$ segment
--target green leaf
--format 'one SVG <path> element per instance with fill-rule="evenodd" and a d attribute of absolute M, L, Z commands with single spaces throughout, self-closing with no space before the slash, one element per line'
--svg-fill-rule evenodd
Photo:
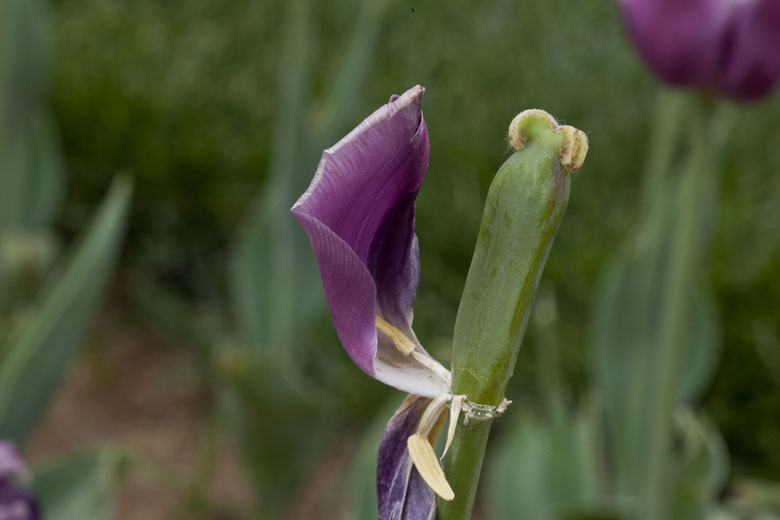
<path fill-rule="evenodd" d="M 652 387 L 660 346 L 661 321 L 670 296 L 664 289 L 669 273 L 672 235 L 678 208 L 674 201 L 675 186 L 667 186 L 665 196 L 660 198 L 637 236 L 632 238 L 627 247 L 604 271 L 597 295 L 591 337 L 591 364 L 595 382 L 604 400 L 610 434 L 614 438 L 621 491 L 638 488 L 650 430 L 648 413 L 656 396 Z M 674 297 L 684 297 L 683 341 L 676 345 L 680 359 L 673 387 L 677 404 L 691 403 L 700 396 L 715 367 L 720 345 L 717 311 L 711 294 L 703 282 L 697 278 L 690 284 L 692 291 Z"/>
<path fill-rule="evenodd" d="M 113 513 L 115 498 L 121 482 L 125 458 L 124 454 L 116 448 L 104 447 L 66 455 L 34 469 L 32 485 L 34 492 L 41 502 L 45 519 L 50 520 L 108 520 L 113 517 Z"/>
<path fill-rule="evenodd" d="M 46 14 L 39 0 L 4 0 L 0 5 L 0 135 L 22 122 L 27 122 L 36 110 L 45 89 L 48 64 L 46 38 Z"/>
<path fill-rule="evenodd" d="M 45 35 L 46 27 L 46 11 L 37 0 L 8 0 L 0 5 L 0 238 L 8 229 L 15 230 L 48 224 L 57 208 L 62 194 L 63 184 L 62 162 L 53 122 L 48 112 L 45 92 L 48 70 Z"/>
<path fill-rule="evenodd" d="M 356 21 L 353 34 L 348 47 L 344 53 L 344 60 L 340 69 L 335 76 L 334 84 L 325 109 L 323 129 L 320 133 L 317 148 L 330 146 L 344 133 L 349 130 L 352 117 L 362 98 L 366 78 L 370 72 L 377 41 L 380 35 L 389 0 L 363 0 L 361 11 Z"/>
<path fill-rule="evenodd" d="M 308 0 L 296 0 L 288 3 L 287 27 L 283 61 L 285 65 L 280 72 L 280 109 L 277 119 L 272 159 L 266 189 L 258 195 L 236 239 L 232 254 L 230 276 L 232 301 L 243 343 L 287 370 L 294 369 L 295 347 L 310 325 L 310 309 L 321 308 L 321 291 L 316 278 L 317 271 L 303 232 L 288 212 L 297 195 L 313 173 L 306 124 L 309 95 L 310 6 Z"/>
<path fill-rule="evenodd" d="M 565 412 L 556 424 L 539 418 L 528 412 L 518 414 L 495 446 L 486 469 L 486 484 L 483 488 L 492 517 L 498 520 L 525 518 L 537 520 L 556 520 L 562 518 L 615 518 L 615 514 L 602 514 L 599 494 L 602 484 L 599 454 L 599 416 L 597 408 L 590 406 L 578 412 Z"/>
<path fill-rule="evenodd" d="M 720 156 L 729 111 L 714 114 L 705 102 L 693 106 L 685 121 L 687 128 L 682 141 L 689 145 L 684 166 L 678 170 L 668 165 L 673 153 L 665 153 L 665 160 L 651 166 L 646 174 L 646 208 L 637 233 L 628 239 L 620 254 L 612 261 L 603 274 L 593 319 L 591 361 L 594 379 L 605 404 L 609 437 L 614 448 L 613 458 L 617 473 L 616 489 L 621 494 L 638 498 L 643 519 L 663 519 L 672 514 L 674 494 L 682 490 L 670 486 L 669 472 L 678 461 L 672 459 L 673 412 L 690 405 L 699 397 L 712 373 L 719 350 L 719 322 L 713 298 L 705 278 L 709 246 L 719 188 Z M 675 143 L 670 142 L 668 152 L 674 150 Z M 677 170 L 677 176 L 662 175 Z"/>
<path fill-rule="evenodd" d="M 69 363 L 82 345 L 89 320 L 97 307 L 118 253 L 131 193 L 130 180 L 120 178 L 115 182 L 83 239 L 73 252 L 60 276 L 43 292 L 39 305 L 24 319 L 4 350 L 3 362 L 0 368 L 0 436 L 20 442 L 30 433 L 46 409 Z"/>
<path fill-rule="evenodd" d="M 331 145 L 348 126 L 370 68 L 388 0 L 364 1 L 341 69 L 335 78 L 318 133 L 314 132 L 308 116 L 310 108 L 310 6 L 308 0 L 296 0 L 288 4 L 288 29 L 280 80 L 280 110 L 277 121 L 272 161 L 265 190 L 256 198 L 236 240 L 231 261 L 231 295 L 242 338 L 245 343 L 263 352 L 263 357 L 280 362 L 287 371 L 295 371 L 295 345 L 303 342 L 316 313 L 325 307 L 318 270 L 306 236 L 288 212 L 313 175 L 322 147 Z"/>
<path fill-rule="evenodd" d="M 676 422 L 678 429 L 679 440 L 674 461 L 669 469 L 668 483 L 672 500 L 672 518 L 689 519 L 703 518 L 713 505 L 728 476 L 728 458 L 725 445 L 715 426 L 707 420 L 699 417 L 687 410 L 682 410 L 677 413 Z"/>
<path fill-rule="evenodd" d="M 390 398 L 387 403 L 379 408 L 375 418 L 366 429 L 355 453 L 348 475 L 348 498 L 349 512 L 347 516 L 347 520 L 360 520 L 378 517 L 376 485 L 378 450 L 382 435 L 390 419 L 400 404 L 398 399 Z"/>
<path fill-rule="evenodd" d="M 230 368 L 223 386 L 223 396 L 229 419 L 239 439 L 244 467 L 254 487 L 260 518 L 275 518 L 280 509 L 301 484 L 316 461 L 322 450 L 330 441 L 338 415 L 314 407 L 303 399 L 297 399 L 297 389 L 276 370 L 269 370 L 248 364 L 247 366 Z"/>

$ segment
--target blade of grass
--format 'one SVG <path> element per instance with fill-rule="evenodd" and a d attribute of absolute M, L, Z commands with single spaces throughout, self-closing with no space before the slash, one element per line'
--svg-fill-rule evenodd
<path fill-rule="evenodd" d="M 317 150 L 330 146 L 350 128 L 355 111 L 360 105 L 365 87 L 365 83 L 370 71 L 376 47 L 381 31 L 389 0 L 363 0 L 361 12 L 355 24 L 354 30 L 339 73 L 335 75 L 335 82 L 325 107 L 324 121 L 315 146 Z"/>
<path fill-rule="evenodd" d="M 252 348 L 262 350 L 270 358 L 279 360 L 283 366 L 291 361 L 290 336 L 307 324 L 304 316 L 296 316 L 296 297 L 298 289 L 300 256 L 295 254 L 294 236 L 296 231 L 288 210 L 292 204 L 296 179 L 302 175 L 302 150 L 306 150 L 305 123 L 307 108 L 309 104 L 310 46 L 309 0 L 296 0 L 288 3 L 287 36 L 282 53 L 280 72 L 280 98 L 271 163 L 265 189 L 252 205 L 247 219 L 240 229 L 231 259 L 231 290 L 234 310 L 243 341 Z"/>
<path fill-rule="evenodd" d="M 48 289 L 44 289 L 39 307 L 21 324 L 20 328 L 7 346 L 0 371 L 0 437 L 20 442 L 26 438 L 45 411 L 71 360 L 82 345 L 89 320 L 97 307 L 118 253 L 131 194 L 131 185 L 129 179 L 119 178 L 114 184 L 82 241 L 77 246 L 61 274 Z"/>
<path fill-rule="evenodd" d="M 121 451 L 112 447 L 103 447 L 65 455 L 55 460 L 49 461 L 34 470 L 32 486 L 41 503 L 47 519 L 56 520 L 108 520 L 113 517 L 114 502 L 121 483 L 125 457 Z"/>

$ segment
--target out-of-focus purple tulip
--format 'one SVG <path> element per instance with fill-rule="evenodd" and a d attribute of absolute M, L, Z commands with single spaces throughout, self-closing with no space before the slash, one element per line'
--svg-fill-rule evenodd
<path fill-rule="evenodd" d="M 628 31 L 651 69 L 663 80 L 673 85 L 698 87 L 743 100 L 757 99 L 769 93 L 780 77 L 780 0 L 618 0 Z"/>
<path fill-rule="evenodd" d="M 449 501 L 454 497 L 431 446 L 438 434 L 437 425 L 450 400 L 457 411 L 461 402 L 451 395 L 451 373 L 430 356 L 421 345 L 412 329 L 412 308 L 419 280 L 420 265 L 417 239 L 414 231 L 415 201 L 427 167 L 429 154 L 428 134 L 420 108 L 424 87 L 416 86 L 399 96 L 395 95 L 339 142 L 325 151 L 310 186 L 290 210 L 308 234 L 318 262 L 331 317 L 341 342 L 351 359 L 367 374 L 384 383 L 411 394 L 387 425 L 379 451 L 377 481 L 380 520 L 427 520 L 435 516 L 435 492 Z"/>
<path fill-rule="evenodd" d="M 38 520 L 40 516 L 39 507 L 33 495 L 18 483 L 19 479 L 26 477 L 28 473 L 12 442 L 0 441 L 0 520 Z"/>

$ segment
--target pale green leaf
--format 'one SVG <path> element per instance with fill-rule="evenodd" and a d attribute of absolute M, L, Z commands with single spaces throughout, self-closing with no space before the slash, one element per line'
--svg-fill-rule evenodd
<path fill-rule="evenodd" d="M 29 434 L 44 412 L 70 362 L 84 341 L 84 333 L 97 306 L 117 256 L 122 237 L 131 191 L 130 182 L 126 179 L 120 179 L 115 182 L 86 234 L 74 250 L 62 272 L 42 293 L 39 303 L 20 324 L 18 329 L 3 349 L 5 353 L 0 368 L 0 438 L 9 438 L 20 442 Z"/>
<path fill-rule="evenodd" d="M 47 520 L 109 520 L 113 517 L 114 503 L 121 481 L 125 457 L 121 451 L 110 446 L 69 454 L 48 462 L 34 469 L 32 485 L 35 493 L 41 503 L 44 516 Z"/>

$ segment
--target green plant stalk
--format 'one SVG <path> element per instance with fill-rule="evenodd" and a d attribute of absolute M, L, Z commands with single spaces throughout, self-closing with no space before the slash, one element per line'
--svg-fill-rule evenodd
<path fill-rule="evenodd" d="M 717 182 L 717 177 L 712 170 L 707 154 L 712 144 L 707 142 L 708 133 L 701 114 L 697 112 L 691 116 L 692 127 L 689 133 L 691 140 L 690 160 L 686 167 L 682 181 L 679 205 L 681 204 L 680 220 L 673 237 L 670 261 L 670 273 L 665 284 L 665 301 L 669 302 L 662 315 L 659 324 L 658 356 L 653 384 L 655 395 L 650 411 L 651 423 L 644 486 L 642 516 L 648 520 L 661 520 L 667 518 L 668 498 L 665 488 L 667 483 L 667 470 L 669 458 L 676 384 L 685 329 L 685 321 L 689 315 L 686 308 L 687 294 L 695 280 L 701 259 L 697 255 L 703 216 L 713 183 Z"/>
<path fill-rule="evenodd" d="M 647 157 L 643 172 L 641 201 L 643 214 L 652 215 L 657 205 L 663 203 L 664 191 L 675 153 L 679 146 L 679 136 L 684 123 L 683 119 L 687 100 L 685 95 L 669 89 L 660 89 L 655 108 L 655 118 Z M 621 447 L 619 451 L 625 453 L 632 453 L 632 457 L 622 458 L 617 468 L 618 476 L 618 492 L 625 494 L 636 493 L 643 477 L 642 472 L 646 465 L 638 459 L 635 452 Z M 638 406 L 630 410 L 630 433 L 626 438 L 639 438 L 642 426 L 647 410 Z M 642 395 L 634 395 L 633 399 L 638 402 L 642 400 Z M 641 390 L 638 386 L 634 390 Z"/>
<path fill-rule="evenodd" d="M 571 172 L 580 167 L 587 149 L 587 137 L 573 127 L 559 126 L 550 115 L 537 109 L 519 114 L 510 126 L 510 143 L 517 150 L 499 169 L 490 187 L 474 255 L 457 315 L 453 339 L 453 392 L 479 404 L 497 406 L 503 401 L 505 388 L 512 374 L 519 347 L 526 328 L 539 279 L 568 202 Z M 445 470 L 455 494 L 453 502 L 439 500 L 439 520 L 465 520 L 470 518 L 491 423 L 473 421 L 466 426 L 458 425 L 453 444 L 445 460 Z"/>
<path fill-rule="evenodd" d="M 485 451 L 493 421 L 473 421 L 465 426 L 460 424 L 444 462 L 443 469 L 455 493 L 454 501 L 447 502 L 440 499 L 438 505 L 438 514 L 440 520 L 461 519 L 466 519 L 470 518 L 475 499 Z"/>
<path fill-rule="evenodd" d="M 655 110 L 656 114 L 647 161 L 643 178 L 642 201 L 644 211 L 649 212 L 654 204 L 663 195 L 663 188 L 679 139 L 679 135 L 684 114 L 686 96 L 677 92 L 665 89 L 659 93 Z"/>

